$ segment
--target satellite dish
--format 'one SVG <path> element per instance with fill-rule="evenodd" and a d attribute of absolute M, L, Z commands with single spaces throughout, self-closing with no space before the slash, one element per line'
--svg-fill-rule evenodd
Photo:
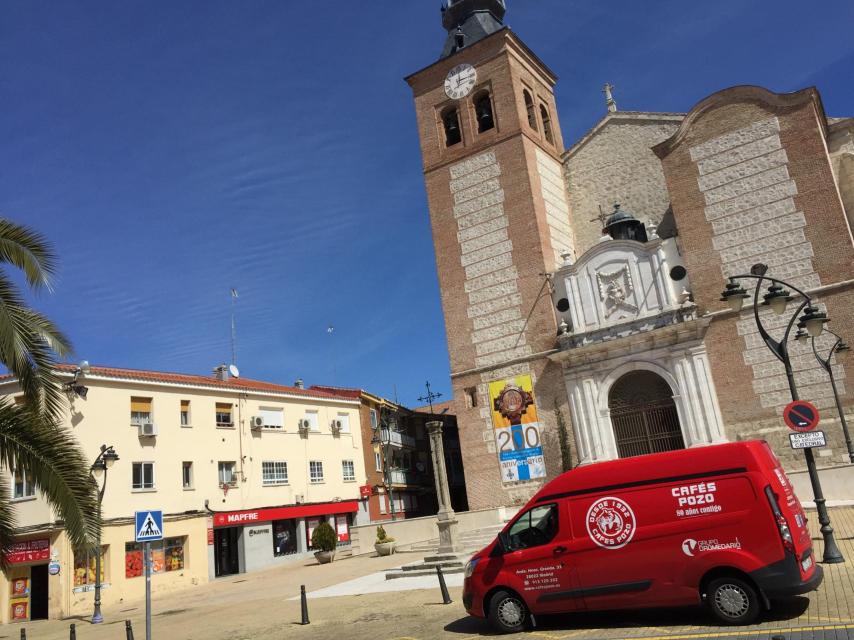
<path fill-rule="evenodd" d="M 230 375 L 235 378 L 239 378 L 240 374 L 239 370 L 236 365 L 232 364 L 228 366 L 228 368 Z"/>

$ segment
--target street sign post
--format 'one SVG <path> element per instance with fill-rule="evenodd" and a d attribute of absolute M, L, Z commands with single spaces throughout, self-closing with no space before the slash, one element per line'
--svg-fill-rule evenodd
<path fill-rule="evenodd" d="M 822 431 L 808 431 L 810 432 L 793 433 L 789 435 L 791 449 L 802 449 L 822 447 L 826 446 L 826 442 L 825 433 Z"/>
<path fill-rule="evenodd" d="M 800 400 L 796 400 L 789 403 L 783 410 L 783 419 L 787 426 L 794 431 L 799 432 L 805 432 L 812 431 L 818 425 L 819 419 L 819 411 L 814 405 L 808 402 Z"/>
<path fill-rule="evenodd" d="M 163 516 L 161 510 L 135 511 L 135 541 L 144 543 L 145 592 L 146 610 L 146 640 L 151 640 L 151 541 L 163 540 Z"/>

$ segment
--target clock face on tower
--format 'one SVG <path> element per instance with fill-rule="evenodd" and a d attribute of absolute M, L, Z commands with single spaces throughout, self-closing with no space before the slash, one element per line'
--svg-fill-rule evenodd
<path fill-rule="evenodd" d="M 449 71 L 444 83 L 445 94 L 452 99 L 458 100 L 468 95 L 472 90 L 477 80 L 477 73 L 475 68 L 471 64 L 464 63 L 454 67 Z"/>

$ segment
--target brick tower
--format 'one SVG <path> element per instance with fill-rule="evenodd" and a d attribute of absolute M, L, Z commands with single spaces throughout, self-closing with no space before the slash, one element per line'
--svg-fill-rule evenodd
<path fill-rule="evenodd" d="M 451 366 L 454 406 L 458 419 L 470 507 L 474 509 L 521 502 L 562 469 L 555 408 L 568 420 L 569 412 L 559 365 L 546 358 L 556 346 L 557 326 L 544 274 L 555 270 L 564 254 L 575 254 L 560 160 L 563 146 L 553 92 L 556 77 L 516 35 L 501 23 L 506 9 L 503 0 L 451 0 L 443 7 L 442 21 L 448 35 L 440 60 L 406 78 L 413 90 Z M 500 459 L 492 417 L 489 383 L 528 374 L 532 381 L 547 476 L 509 481 Z"/>

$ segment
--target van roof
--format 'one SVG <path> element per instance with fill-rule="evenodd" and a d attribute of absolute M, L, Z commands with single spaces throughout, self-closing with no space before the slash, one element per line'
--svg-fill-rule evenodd
<path fill-rule="evenodd" d="M 761 440 L 751 440 L 633 457 L 581 466 L 562 474 L 542 487 L 534 497 L 533 502 L 543 502 L 563 497 L 593 493 L 601 493 L 650 484 L 694 481 L 699 482 L 716 477 L 758 470 L 762 459 L 767 460 L 771 451 L 766 442 Z"/>

